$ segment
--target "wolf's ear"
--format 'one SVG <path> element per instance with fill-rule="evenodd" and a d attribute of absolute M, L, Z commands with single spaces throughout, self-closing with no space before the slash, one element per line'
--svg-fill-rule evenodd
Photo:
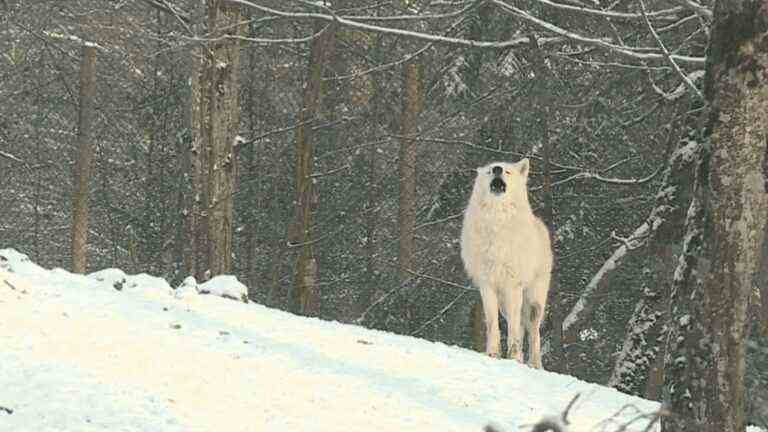
<path fill-rule="evenodd" d="M 520 173 L 523 177 L 527 177 L 529 173 L 530 163 L 528 158 L 524 158 L 518 162 L 518 168 Z"/>

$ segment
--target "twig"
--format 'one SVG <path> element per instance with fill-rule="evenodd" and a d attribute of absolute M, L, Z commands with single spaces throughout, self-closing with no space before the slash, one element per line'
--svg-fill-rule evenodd
<path fill-rule="evenodd" d="M 0 411 L 3 411 L 10 415 L 11 413 L 12 415 L 14 411 L 12 409 L 2 406 L 0 406 Z"/>
<path fill-rule="evenodd" d="M 442 279 L 432 276 L 414 271 L 409 269 L 407 272 L 417 277 L 431 280 L 442 283 L 446 285 L 468 291 L 477 291 L 476 289 L 462 285 Z"/>
<path fill-rule="evenodd" d="M 15 162 L 19 163 L 26 164 L 23 160 L 17 157 L 12 154 L 6 152 L 0 151 L 0 156 L 8 159 Z"/>
<path fill-rule="evenodd" d="M 570 423 L 567 418 L 571 409 L 581 394 L 577 393 L 568 404 L 564 411 L 560 416 L 546 416 L 533 425 L 532 430 L 534 432 L 544 432 L 548 431 L 559 432 L 567 432 Z M 502 432 L 502 430 L 491 424 L 489 424 L 484 427 L 484 432 Z"/>
<path fill-rule="evenodd" d="M 422 331 L 423 329 L 446 313 L 452 306 L 466 294 L 466 292 L 461 292 L 461 293 L 436 314 L 436 315 L 423 324 L 417 329 L 410 334 L 415 335 Z"/>
<path fill-rule="evenodd" d="M 690 80 L 687 75 L 683 72 L 673 58 L 656 31 L 649 19 L 646 9 L 645 4 L 643 0 L 638 0 L 641 7 L 641 11 L 647 26 L 650 32 L 662 51 L 664 58 L 676 72 L 680 77 L 688 88 L 701 100 L 706 100 L 702 94 Z"/>
<path fill-rule="evenodd" d="M 365 311 L 356 319 L 353 322 L 357 324 L 361 324 L 367 316 L 368 313 L 375 307 L 382 302 L 391 295 L 400 290 L 409 284 L 414 278 L 409 278 L 401 284 L 397 285 L 397 286 L 374 301 L 371 305 L 367 307 Z"/>
<path fill-rule="evenodd" d="M 313 119 L 308 119 L 290 126 L 269 131 L 262 134 L 249 139 L 245 141 L 240 144 L 241 147 L 252 144 L 267 137 L 278 134 L 289 132 L 307 124 L 311 123 L 315 121 L 314 117 Z"/>
<path fill-rule="evenodd" d="M 317 178 L 325 176 L 334 174 L 341 171 L 351 168 L 352 167 L 348 164 L 345 165 L 325 172 L 315 173 L 310 175 L 309 177 L 312 178 Z"/>
<path fill-rule="evenodd" d="M 562 420 L 567 423 L 568 423 L 567 417 L 571 409 L 580 396 L 582 394 L 578 393 L 572 398 L 572 399 L 567 406 L 562 414 Z"/>
<path fill-rule="evenodd" d="M 425 227 L 428 226 L 441 223 L 446 222 L 450 220 L 459 218 L 463 216 L 464 212 L 465 211 L 462 211 L 458 213 L 453 215 L 448 216 L 444 218 L 431 221 L 420 224 L 414 227 L 414 231 Z"/>

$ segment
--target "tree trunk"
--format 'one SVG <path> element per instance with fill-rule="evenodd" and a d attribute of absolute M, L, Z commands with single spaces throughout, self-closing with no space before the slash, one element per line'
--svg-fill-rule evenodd
<path fill-rule="evenodd" d="M 684 339 L 669 355 L 667 387 L 670 395 L 670 408 L 674 415 L 663 421 L 662 428 L 666 431 L 696 430 L 726 432 L 741 432 L 745 429 L 744 412 L 744 363 L 747 309 L 754 276 L 759 263 L 768 207 L 766 191 L 766 125 L 768 121 L 768 77 L 763 72 L 768 66 L 768 11 L 761 2 L 749 0 L 716 2 L 705 80 L 705 94 L 711 109 L 707 131 L 711 145 L 711 157 L 705 158 L 700 171 L 701 224 L 703 247 L 694 272 L 699 276 L 682 279 L 683 296 L 677 296 L 677 304 L 692 303 L 690 315 L 676 316 L 678 325 L 691 331 L 679 334 L 675 340 Z M 691 300 L 687 293 L 696 294 L 698 288 L 701 292 Z"/>
<path fill-rule="evenodd" d="M 319 272 L 312 245 L 313 200 L 314 190 L 312 178 L 314 153 L 314 141 L 313 125 L 321 114 L 321 100 L 323 93 L 323 74 L 335 49 L 336 29 L 333 25 L 323 30 L 321 34 L 313 40 L 308 67 L 309 71 L 303 98 L 303 106 L 298 119 L 299 126 L 296 130 L 297 163 L 296 170 L 296 213 L 294 224 L 289 233 L 289 242 L 300 248 L 295 270 L 295 286 L 293 298 L 293 310 L 301 314 L 309 315 L 317 312 L 319 305 L 319 295 L 316 284 Z"/>
<path fill-rule="evenodd" d="M 219 39 L 225 36 L 242 35 L 244 27 L 241 23 L 240 6 L 224 0 L 208 0 L 208 24 L 213 41 L 209 43 L 210 62 L 206 64 L 208 74 L 210 81 L 210 110 L 209 135 L 210 157 L 208 161 L 207 175 L 209 184 L 207 208 L 208 214 L 208 266 L 212 276 L 232 272 L 232 239 L 233 205 L 232 198 L 236 172 L 235 141 L 238 135 L 240 116 L 239 94 L 240 90 L 240 45 L 237 39 Z"/>
<path fill-rule="evenodd" d="M 185 211 L 186 235 L 189 248 L 186 257 L 186 265 L 188 274 L 192 275 L 199 281 L 205 280 L 207 267 L 206 262 L 208 238 L 207 225 L 207 213 L 205 209 L 208 193 L 207 189 L 208 183 L 205 178 L 203 167 L 207 167 L 208 151 L 206 144 L 206 136 L 209 128 L 210 84 L 204 73 L 205 65 L 209 60 L 205 44 L 201 44 L 192 49 L 190 89 L 190 109 L 189 116 L 191 140 L 185 166 L 188 170 L 188 175 L 192 192 Z M 193 9 L 193 17 L 192 21 L 196 34 L 203 34 L 206 25 L 204 4 L 198 3 L 197 7 Z"/>
<path fill-rule="evenodd" d="M 762 337 L 768 337 L 768 226 L 766 226 L 766 231 L 761 251 L 761 259 L 757 281 L 760 295 L 760 305 L 759 314 L 760 324 L 759 329 Z"/>
<path fill-rule="evenodd" d="M 232 197 L 235 174 L 235 161 L 234 144 L 239 126 L 239 88 L 240 48 L 238 39 L 223 38 L 228 35 L 241 35 L 243 30 L 239 6 L 226 0 L 206 0 L 207 13 L 205 21 L 210 40 L 197 49 L 193 58 L 191 100 L 191 120 L 192 142 L 189 155 L 193 194 L 192 210 L 188 215 L 188 233 L 194 259 L 190 263 L 197 280 L 208 280 L 211 276 L 231 272 L 232 242 Z"/>
<path fill-rule="evenodd" d="M 417 141 L 413 139 L 418 134 L 418 118 L 421 108 L 420 69 L 419 64 L 415 62 L 409 62 L 404 65 L 404 81 L 405 99 L 401 122 L 401 140 L 398 165 L 399 173 L 399 217 L 398 221 L 399 233 L 399 249 L 398 258 L 399 280 L 400 284 L 405 283 L 411 276 L 408 270 L 412 270 L 415 249 L 414 236 L 416 209 L 416 175 Z"/>
<path fill-rule="evenodd" d="M 93 155 L 93 144 L 92 129 L 95 93 L 95 74 L 96 48 L 92 46 L 84 46 L 80 73 L 80 83 L 77 142 L 78 146 L 77 155 L 73 173 L 74 184 L 73 199 L 73 215 L 71 239 L 72 272 L 77 273 L 85 273 L 87 268 L 88 197 L 88 187 Z"/>
<path fill-rule="evenodd" d="M 481 299 L 477 298 L 471 308 L 470 317 L 470 323 L 472 340 L 473 350 L 480 352 L 485 352 L 486 345 L 486 341 L 485 318 Z"/>
<path fill-rule="evenodd" d="M 351 319 L 360 317 L 371 304 L 376 296 L 376 291 L 380 287 L 376 261 L 377 247 L 377 230 L 379 222 L 378 209 L 381 204 L 380 199 L 381 189 L 379 184 L 381 176 L 378 167 L 381 162 L 377 156 L 380 149 L 378 145 L 369 146 L 365 155 L 365 159 L 360 161 L 366 176 L 366 186 L 364 220 L 364 228 L 365 244 L 364 248 L 365 260 L 365 272 L 361 275 Z M 384 100 L 384 92 L 380 80 L 374 79 L 370 74 L 366 74 L 353 81 L 351 88 L 351 99 L 353 104 L 366 112 L 367 127 L 362 138 L 373 143 L 379 136 L 379 126 L 387 112 L 382 107 Z M 363 44 L 372 62 L 382 62 L 381 37 L 369 38 L 364 34 L 362 40 L 358 42 Z M 362 65 L 353 66 L 353 72 L 359 72 L 363 70 Z"/>

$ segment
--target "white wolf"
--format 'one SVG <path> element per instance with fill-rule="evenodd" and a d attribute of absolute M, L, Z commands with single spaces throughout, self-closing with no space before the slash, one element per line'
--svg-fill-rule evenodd
<path fill-rule="evenodd" d="M 508 357 L 523 362 L 521 321 L 528 336 L 530 365 L 541 369 L 540 338 L 540 326 L 543 318 L 550 282 L 553 260 L 548 229 L 533 213 L 528 198 L 527 182 L 530 164 L 528 158 L 515 163 L 496 162 L 477 169 L 477 175 L 471 197 L 465 212 L 461 237 L 461 256 L 468 275 L 480 291 L 485 316 L 486 332 L 486 354 L 497 358 L 500 353 L 500 335 L 498 313 L 500 308 L 508 323 Z"/>

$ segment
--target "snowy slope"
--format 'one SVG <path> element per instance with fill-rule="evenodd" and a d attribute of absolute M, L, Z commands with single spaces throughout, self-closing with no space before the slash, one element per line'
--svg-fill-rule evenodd
<path fill-rule="evenodd" d="M 0 431 L 29 432 L 62 431 L 82 432 L 95 431 L 222 431 L 479 431 L 490 421 L 506 431 L 516 431 L 544 416 L 560 413 L 577 392 L 583 394 L 569 414 L 573 431 L 616 430 L 618 424 L 658 409 L 657 404 L 570 377 L 532 369 L 508 360 L 492 359 L 468 350 L 348 325 L 297 316 L 220 296 L 238 298 L 245 288 L 232 278 L 221 280 L 205 290 L 186 280 L 184 289 L 173 290 L 165 281 L 145 275 L 127 276 L 118 270 L 105 270 L 88 276 L 74 275 L 60 269 L 44 270 L 14 250 L 0 250 L 0 408 Z M 629 430 L 642 430 L 647 423 L 643 419 Z"/>

